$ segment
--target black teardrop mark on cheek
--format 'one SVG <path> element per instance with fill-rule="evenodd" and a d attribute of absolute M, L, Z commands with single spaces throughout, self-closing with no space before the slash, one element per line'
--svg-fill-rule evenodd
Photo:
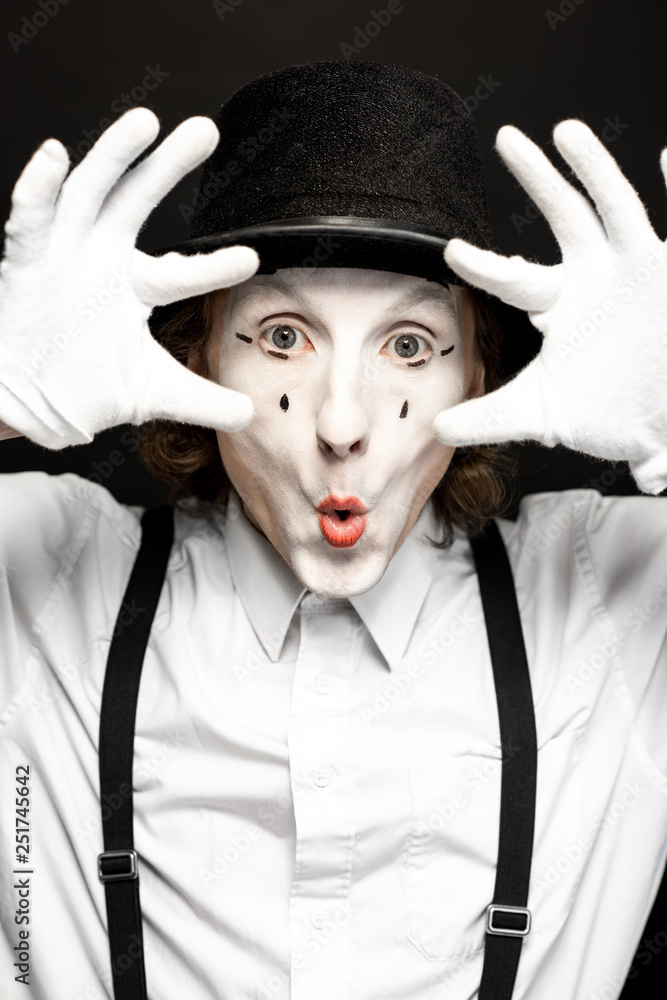
<path fill-rule="evenodd" d="M 283 394 L 280 400 L 280 406 L 283 411 L 287 411 L 289 407 L 289 401 L 287 395 Z"/>
<path fill-rule="evenodd" d="M 407 417 L 408 411 L 408 402 L 409 401 L 405 400 L 402 406 L 399 416 L 400 418 L 404 418 Z"/>
<path fill-rule="evenodd" d="M 248 343 L 252 343 L 252 338 L 237 332 L 236 337 L 241 340 Z"/>
<path fill-rule="evenodd" d="M 268 354 L 283 360 L 289 359 L 289 355 L 285 353 L 281 352 L 274 351 L 269 349 L 267 352 Z"/>
<path fill-rule="evenodd" d="M 443 356 L 447 355 L 453 351 L 455 345 L 452 345 L 452 346 L 446 349 L 440 351 L 441 356 Z"/>

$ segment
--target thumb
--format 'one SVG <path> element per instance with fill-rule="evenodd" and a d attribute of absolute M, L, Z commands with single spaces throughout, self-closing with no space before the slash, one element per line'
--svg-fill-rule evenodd
<path fill-rule="evenodd" d="M 153 340 L 154 348 L 151 352 L 150 367 L 150 376 L 145 387 L 142 403 L 142 412 L 137 415 L 139 424 L 151 419 L 166 419 L 231 432 L 242 429 L 253 419 L 254 407 L 251 398 L 245 394 L 221 386 L 193 372 L 181 364 Z"/>
<path fill-rule="evenodd" d="M 547 424 L 537 370 L 535 360 L 504 386 L 486 395 L 469 400 L 440 412 L 434 419 L 434 434 L 442 443 L 454 446 L 470 446 L 526 440 L 535 440 L 552 444 L 553 430 Z"/>
<path fill-rule="evenodd" d="M 471 284 L 492 294 L 509 304 L 533 313 L 545 311 L 553 304 L 561 290 L 563 282 L 562 265 L 546 266 L 530 262 L 519 256 L 505 257 L 492 251 L 481 249 L 457 238 L 450 240 L 445 251 L 445 262 L 460 276 Z"/>
<path fill-rule="evenodd" d="M 646 460 L 634 461 L 629 462 L 630 470 L 639 490 L 644 494 L 657 495 L 667 488 L 667 456 L 663 452 Z"/>
<path fill-rule="evenodd" d="M 132 264 L 132 275 L 134 287 L 141 300 L 151 305 L 164 305 L 237 284 L 251 277 L 259 265 L 258 255 L 252 248 L 244 246 L 235 246 L 217 250 L 206 254 L 182 255 L 172 251 L 160 257 L 152 257 L 136 250 Z"/>

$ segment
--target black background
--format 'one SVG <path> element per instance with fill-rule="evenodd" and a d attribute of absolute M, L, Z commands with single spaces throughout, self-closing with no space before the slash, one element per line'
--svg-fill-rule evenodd
<path fill-rule="evenodd" d="M 657 159 L 667 140 L 667 119 L 662 98 L 666 16 L 661 2 L 605 0 L 530 2 L 403 0 L 401 11 L 353 57 L 399 63 L 439 76 L 470 101 L 480 136 L 496 242 L 504 253 L 518 253 L 549 264 L 559 257 L 549 229 L 492 149 L 496 130 L 511 122 L 533 137 L 561 165 L 551 141 L 552 125 L 566 117 L 579 117 L 610 138 L 608 146 L 649 207 L 654 225 L 663 237 L 667 232 L 667 202 Z M 125 94 L 158 112 L 165 134 L 184 118 L 194 114 L 214 115 L 220 103 L 245 81 L 272 69 L 304 61 L 344 58 L 341 43 L 353 45 L 374 11 L 385 10 L 386 1 L 341 0 L 337 2 L 238 0 L 215 6 L 211 0 L 117 0 L 113 2 L 70 0 L 49 17 L 35 0 L 3 0 L 1 11 L 3 156 L 0 160 L 0 197 L 6 218 L 12 185 L 36 145 L 52 135 L 76 151 L 105 119 L 116 117 L 111 107 Z M 136 438 L 122 427 L 100 434 L 92 444 L 52 453 L 21 438 L 2 443 L 2 471 L 41 469 L 53 473 L 71 471 L 100 480 L 122 503 L 151 504 L 165 499 L 166 489 L 151 480 L 136 456 Z M 638 492 L 624 464 L 601 462 L 569 451 L 518 445 L 521 493 L 592 485 L 610 494 Z M 178 206 L 192 202 L 195 174 L 188 176 L 154 212 L 140 236 L 140 248 L 150 251 L 185 238 L 188 229 Z M 139 89 L 149 66 L 165 77 L 144 99 Z M 60 1 L 44 0 L 48 13 Z"/>

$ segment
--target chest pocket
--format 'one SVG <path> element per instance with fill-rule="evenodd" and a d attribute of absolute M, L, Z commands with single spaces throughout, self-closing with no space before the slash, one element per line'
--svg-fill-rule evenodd
<path fill-rule="evenodd" d="M 496 873 L 502 761 L 500 756 L 464 754 L 409 764 L 411 810 L 406 879 L 407 938 L 429 960 L 447 962 L 471 956 L 484 951 L 486 910 L 493 897 Z M 582 854 L 547 895 L 534 891 L 535 876 L 550 859 L 559 856 L 560 845 L 578 837 L 586 810 L 578 767 L 579 757 L 577 733 L 566 733 L 546 743 L 538 752 L 538 787 L 535 837 L 529 901 L 532 917 L 531 935 L 561 925 L 570 910 L 586 858 Z"/>

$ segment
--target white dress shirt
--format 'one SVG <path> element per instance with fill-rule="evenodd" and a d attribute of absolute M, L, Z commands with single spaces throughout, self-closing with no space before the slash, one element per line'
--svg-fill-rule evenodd
<path fill-rule="evenodd" d="M 133 785 L 149 1000 L 462 1000 L 476 996 L 482 970 L 485 908 L 492 899 L 497 851 L 501 763 L 496 700 L 483 616 L 469 542 L 460 532 L 446 552 L 427 545 L 424 533 L 438 534 L 429 504 L 376 587 L 351 599 L 321 599 L 306 590 L 231 498 L 228 514 L 208 520 L 177 514 L 176 537 L 144 664 L 137 713 Z M 499 520 L 515 577 L 535 701 L 539 750 L 536 831 L 529 902 L 534 925 L 523 945 L 514 1000 L 610 1000 L 619 993 L 664 868 L 667 835 L 667 500 L 653 497 L 605 497 L 587 488 L 524 497 L 517 521 Z M 97 754 L 100 699 L 109 644 L 139 542 L 141 508 L 122 506 L 103 488 L 71 474 L 1 476 L 0 669 L 1 895 L 0 995 L 8 1000 L 95 1000 L 112 997 L 104 890 L 96 874 L 102 844 Z M 13 978 L 19 937 L 14 805 L 16 767 L 30 767 L 29 990 Z"/>

